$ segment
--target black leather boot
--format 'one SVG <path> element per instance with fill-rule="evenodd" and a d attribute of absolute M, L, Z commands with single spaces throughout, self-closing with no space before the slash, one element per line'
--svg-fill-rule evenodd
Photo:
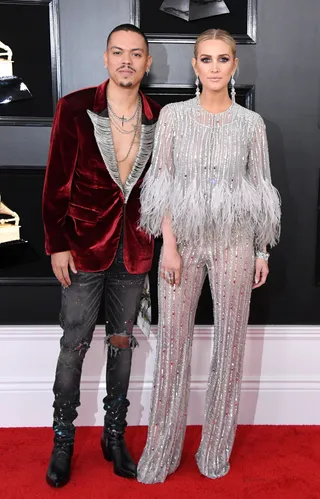
<path fill-rule="evenodd" d="M 104 399 L 104 407 L 106 411 L 103 434 L 101 440 L 101 446 L 104 457 L 107 461 L 113 461 L 114 473 L 119 476 L 127 478 L 135 478 L 137 475 L 137 467 L 127 449 L 124 438 L 125 429 L 127 425 L 126 418 L 129 401 L 126 397 L 128 389 L 131 368 L 132 350 L 131 348 L 117 350 L 116 352 L 109 346 L 108 352 L 107 371 L 106 375 L 107 395 Z"/>
<path fill-rule="evenodd" d="M 63 444 L 55 443 L 53 448 L 46 477 L 46 480 L 49 485 L 56 488 L 61 487 L 65 485 L 69 482 L 70 478 L 71 468 L 71 460 L 73 453 L 73 444 Z"/>
<path fill-rule="evenodd" d="M 114 473 L 119 476 L 126 478 L 136 478 L 137 474 L 137 468 L 126 446 L 123 436 L 107 437 L 104 433 L 101 439 L 101 446 L 104 457 L 107 461 L 112 461 L 114 468 Z"/>
<path fill-rule="evenodd" d="M 49 485 L 53 487 L 61 487 L 67 484 L 70 480 L 71 460 L 73 453 L 75 434 L 75 427 L 73 423 L 77 416 L 77 408 L 80 404 L 80 382 L 83 360 L 89 346 L 83 346 L 82 350 L 63 347 L 62 346 L 58 360 L 54 385 L 53 390 L 55 398 L 53 403 L 54 411 L 54 419 L 53 423 L 54 437 L 54 445 L 49 464 L 46 476 L 46 480 Z"/>

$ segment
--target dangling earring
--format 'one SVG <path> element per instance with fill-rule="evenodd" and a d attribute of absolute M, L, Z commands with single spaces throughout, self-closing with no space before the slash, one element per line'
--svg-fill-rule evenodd
<path fill-rule="evenodd" d="M 234 75 L 232 75 L 231 82 L 231 95 L 232 103 L 234 104 L 236 101 L 236 97 L 235 84 Z"/>
<path fill-rule="evenodd" d="M 200 87 L 199 89 L 200 81 L 198 76 L 198 74 L 195 82 L 196 88 L 196 93 L 195 91 L 196 97 L 198 97 L 200 96 Z"/>
<path fill-rule="evenodd" d="M 150 72 L 150 69 L 147 69 L 146 71 L 146 75 L 149 76 Z"/>

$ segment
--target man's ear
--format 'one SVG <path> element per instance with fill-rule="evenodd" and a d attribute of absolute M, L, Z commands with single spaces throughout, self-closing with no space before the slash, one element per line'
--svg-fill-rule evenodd
<path fill-rule="evenodd" d="M 150 70 L 153 60 L 152 56 L 150 53 L 147 60 L 147 69 Z"/>
<path fill-rule="evenodd" d="M 108 56 L 107 49 L 104 53 L 104 64 L 106 68 L 107 70 L 108 68 Z"/>

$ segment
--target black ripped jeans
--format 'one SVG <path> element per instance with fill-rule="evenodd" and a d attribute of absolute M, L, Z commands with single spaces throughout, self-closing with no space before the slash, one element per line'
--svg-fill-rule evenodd
<path fill-rule="evenodd" d="M 121 241 L 114 262 L 107 270 L 99 272 L 79 272 L 75 275 L 70 271 L 71 286 L 62 290 L 62 304 L 60 316 L 60 324 L 63 330 L 63 335 L 60 342 L 61 348 L 57 364 L 55 381 L 53 389 L 54 395 L 54 420 L 53 427 L 55 434 L 55 442 L 63 444 L 73 444 L 75 429 L 73 422 L 77 416 L 77 408 L 80 404 L 80 383 L 83 361 L 91 342 L 99 311 L 101 301 L 103 296 L 105 301 L 106 341 L 108 348 L 108 356 L 106 374 L 106 384 L 107 394 L 103 401 L 106 412 L 105 421 L 105 432 L 112 434 L 123 434 L 126 424 L 126 416 L 128 404 L 127 395 L 131 368 L 132 350 L 137 344 L 136 340 L 133 335 L 133 327 L 138 310 L 145 279 L 145 274 L 129 274 L 125 267 L 123 260 L 123 245 Z M 120 348 L 114 345 L 118 342 L 109 340 L 114 336 L 128 337 L 128 348 Z"/>

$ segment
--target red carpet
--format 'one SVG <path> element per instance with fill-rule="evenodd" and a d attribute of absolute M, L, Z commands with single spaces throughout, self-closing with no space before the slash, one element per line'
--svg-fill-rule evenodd
<path fill-rule="evenodd" d="M 49 428 L 21 429 L 0 429 L 0 499 L 45 499 L 49 498 L 70 499 L 184 499 L 188 498 L 217 499 L 320 499 L 320 426 L 240 426 L 237 432 L 236 441 L 231 461 L 231 470 L 226 477 L 216 480 L 211 480 L 200 475 L 195 463 L 194 456 L 200 437 L 200 427 L 188 427 L 182 462 L 177 472 L 169 477 L 165 484 L 143 485 L 134 481 L 122 479 L 113 475 L 111 465 L 103 460 L 99 445 L 101 428 L 78 428 L 75 452 L 73 460 L 73 472 L 71 482 L 62 489 L 52 489 L 45 483 L 45 474 L 51 449 L 52 433 Z M 129 427 L 127 431 L 127 443 L 134 457 L 138 459 L 142 451 L 146 436 L 146 428 Z"/>

